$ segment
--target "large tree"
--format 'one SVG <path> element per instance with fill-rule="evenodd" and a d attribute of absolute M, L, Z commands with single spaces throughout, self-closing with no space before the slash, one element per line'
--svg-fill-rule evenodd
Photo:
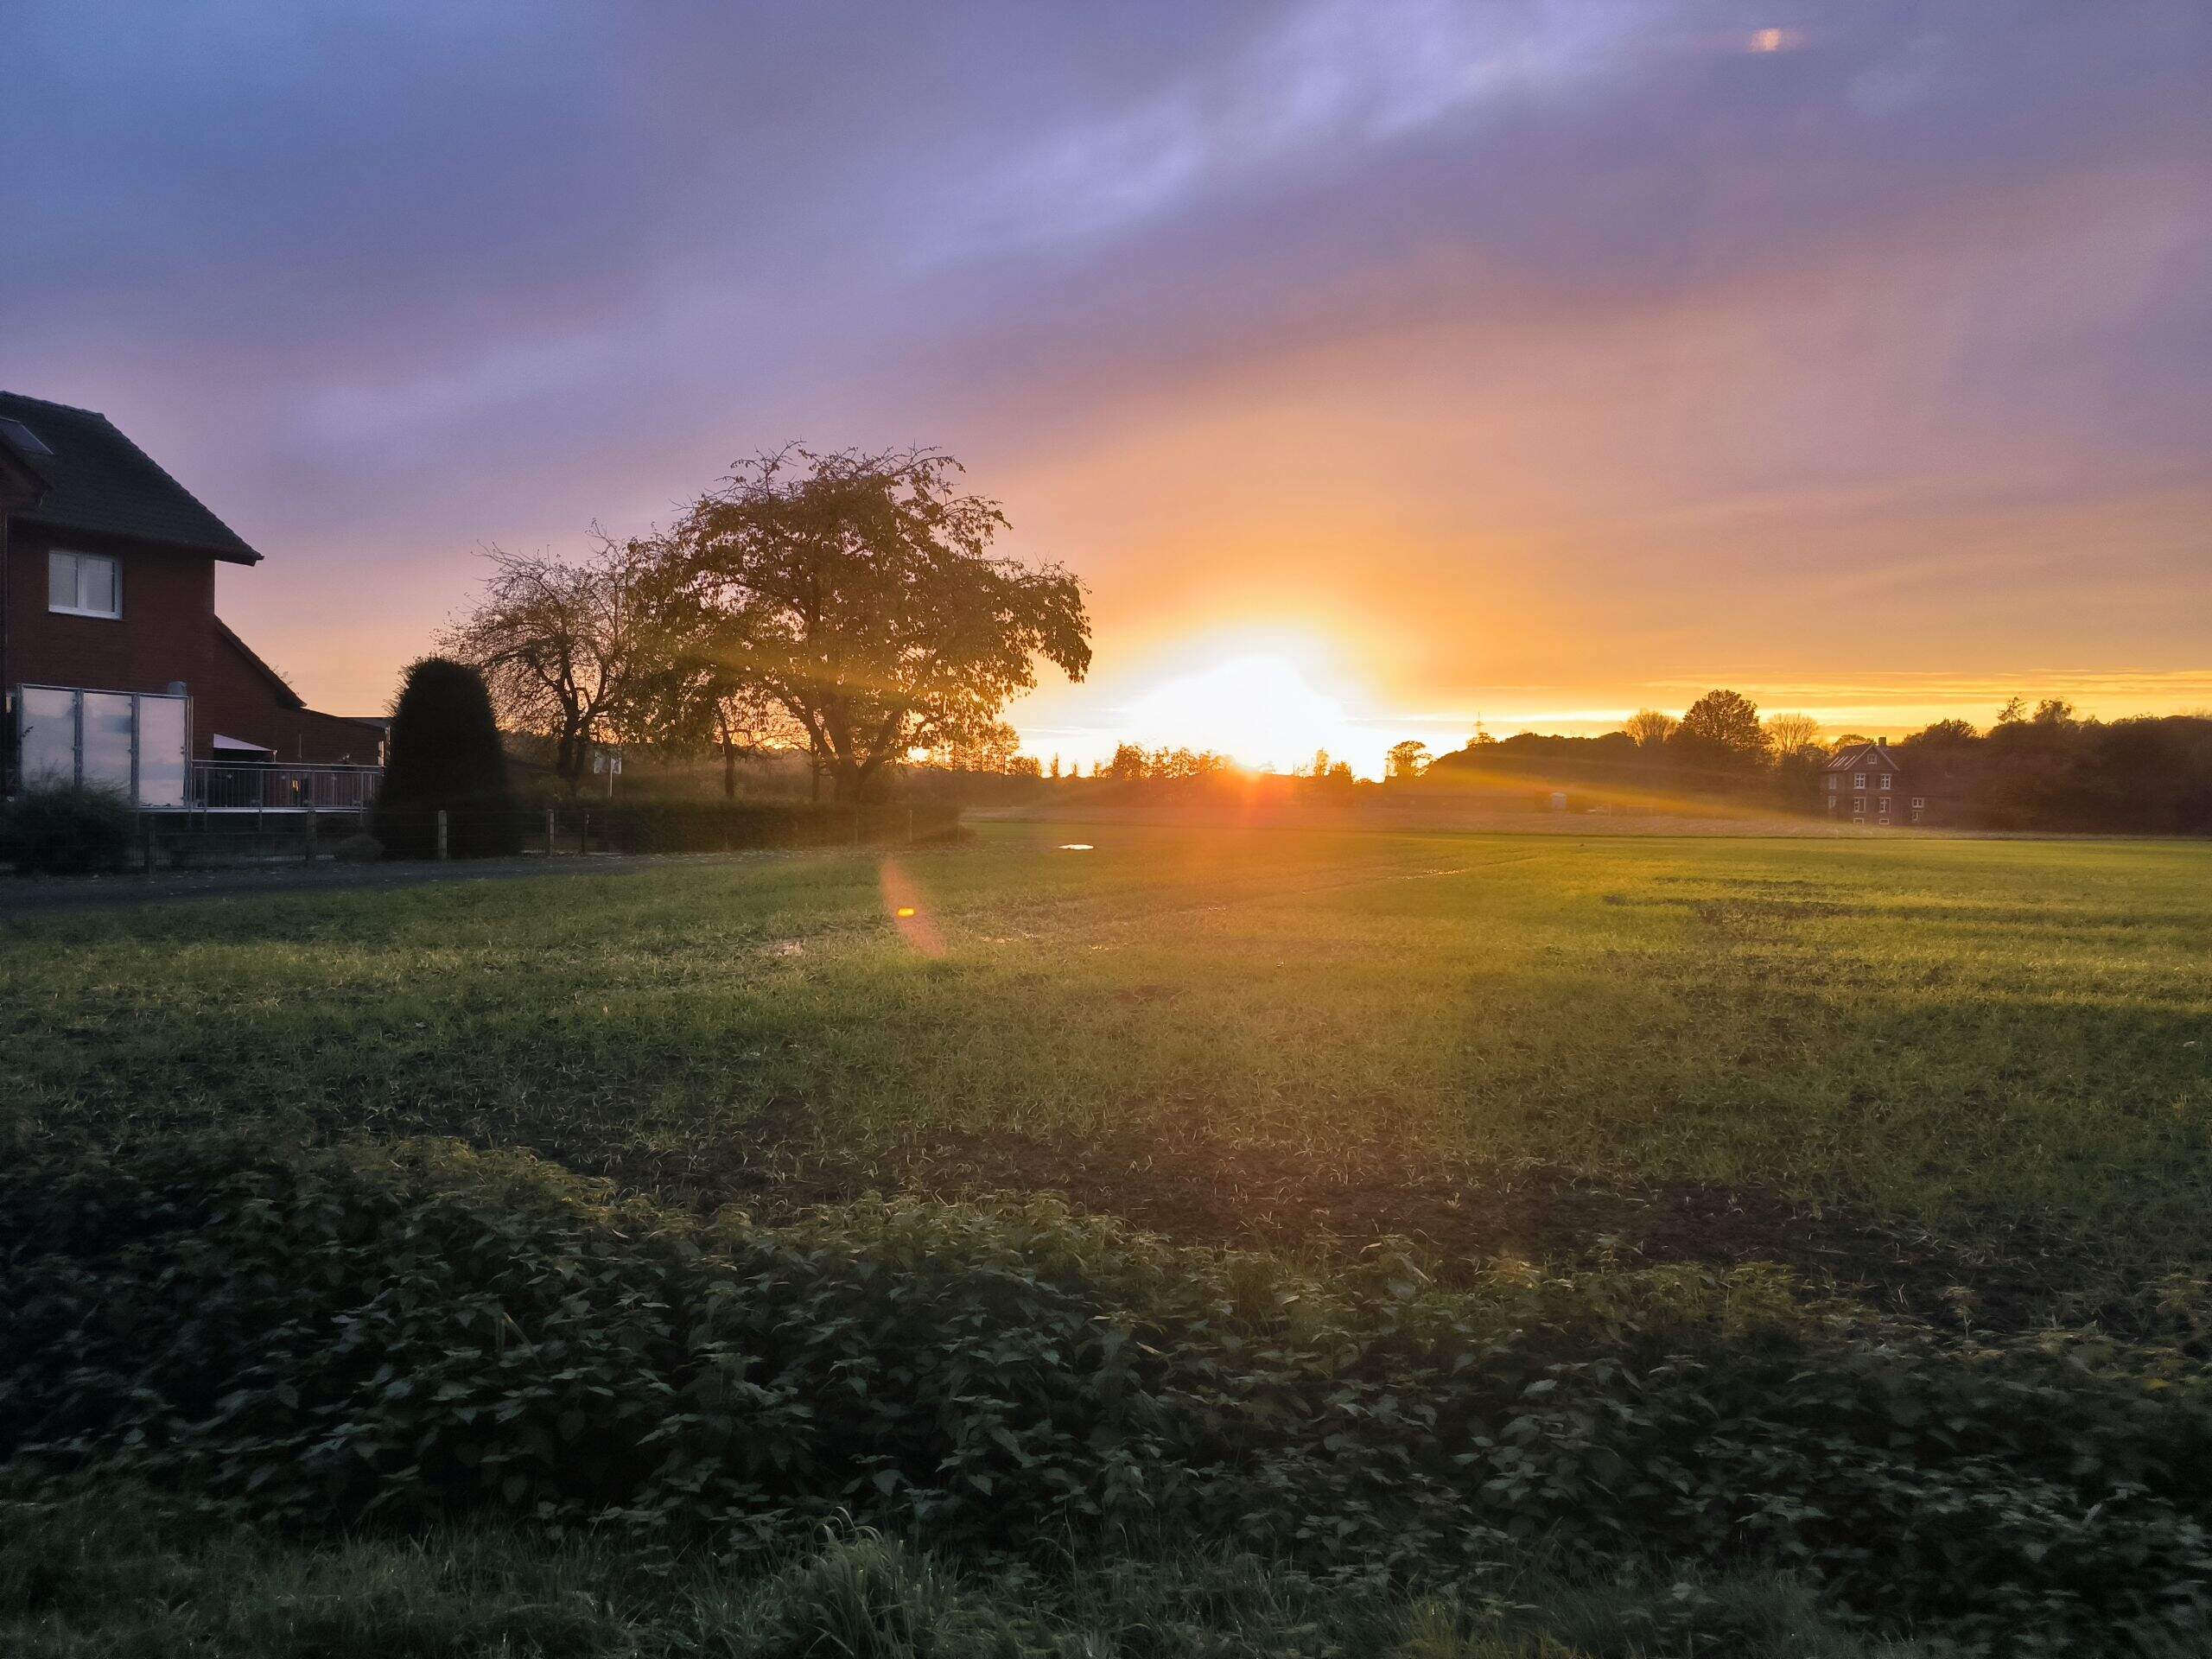
<path fill-rule="evenodd" d="M 735 798 L 739 760 L 747 755 L 806 749 L 809 739 L 804 728 L 762 688 L 747 677 L 743 659 L 725 652 L 721 612 L 706 603 L 687 575 L 680 545 L 664 536 L 634 546 L 646 562 L 640 589 L 652 643 L 649 654 L 614 720 L 621 737 L 673 750 L 706 751 L 720 760 L 724 798 Z"/>
<path fill-rule="evenodd" d="M 1717 688 L 1697 699 L 1686 711 L 1669 743 L 1700 764 L 1748 767 L 1758 764 L 1766 754 L 1767 740 L 1756 704 L 1739 692 Z"/>
<path fill-rule="evenodd" d="M 553 746 L 555 771 L 566 789 L 574 793 L 590 762 L 591 746 L 612 735 L 634 711 L 634 700 L 646 678 L 666 664 L 668 645 L 658 627 L 658 566 L 650 546 L 602 537 L 582 563 L 490 550 L 493 570 L 477 607 L 444 635 L 445 650 L 481 671 L 502 721 L 510 728 L 547 738 Z"/>
<path fill-rule="evenodd" d="M 704 617 L 715 660 L 797 721 L 843 801 L 863 799 L 911 750 L 960 744 L 988 734 L 1009 698 L 1034 686 L 1039 656 L 1080 681 L 1091 658 L 1081 584 L 1058 565 L 1033 569 L 988 550 L 1007 523 L 997 502 L 958 490 L 958 463 L 930 450 L 817 452 L 793 448 L 740 463 L 722 486 L 699 500 L 672 536 L 684 578 Z"/>

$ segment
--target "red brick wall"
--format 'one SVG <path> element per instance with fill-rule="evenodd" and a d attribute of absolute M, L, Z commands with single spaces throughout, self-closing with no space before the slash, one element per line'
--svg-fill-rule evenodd
<path fill-rule="evenodd" d="M 375 762 L 378 737 L 376 729 L 301 708 L 215 625 L 213 560 L 203 556 L 162 552 L 77 536 L 57 537 L 20 523 L 8 527 L 6 683 L 160 693 L 181 680 L 193 697 L 194 753 L 207 758 L 216 733 L 270 747 L 283 760 Z M 47 551 L 56 542 L 69 549 L 115 555 L 121 559 L 122 616 L 115 620 L 54 614 L 47 609 Z"/>
<path fill-rule="evenodd" d="M 286 703 L 266 673 L 218 628 L 209 626 L 205 667 L 193 686 L 195 753 L 207 755 L 215 733 L 271 748 L 279 760 L 376 764 L 380 734 L 376 728 Z"/>
<path fill-rule="evenodd" d="M 123 549 L 86 537 L 68 537 L 61 544 L 71 549 L 117 555 L 121 558 L 122 617 L 115 620 L 53 614 L 47 609 L 48 536 L 34 527 L 11 524 L 8 538 L 6 677 L 10 684 L 38 683 L 104 690 L 163 692 L 173 680 L 193 683 L 204 670 L 213 611 L 213 562 L 210 557 Z"/>

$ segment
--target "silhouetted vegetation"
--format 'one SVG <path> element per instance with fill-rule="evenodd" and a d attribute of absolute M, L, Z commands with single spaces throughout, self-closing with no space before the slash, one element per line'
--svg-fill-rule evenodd
<path fill-rule="evenodd" d="M 2050 698 L 2028 714 L 2017 699 L 1985 734 L 1963 719 L 1944 719 L 1891 745 L 1921 793 L 1944 800 L 1950 823 L 1996 830 L 2168 834 L 2212 832 L 2212 718 L 2201 715 L 2142 716 L 2108 722 L 2078 717 L 2069 704 Z M 1872 738 L 1853 732 L 1822 742 L 1808 716 L 1783 714 L 1762 721 L 1750 700 L 1724 689 L 1699 698 L 1678 721 L 1657 711 L 1641 710 L 1623 731 L 1587 738 L 1524 734 L 1497 741 L 1479 741 L 1433 760 L 1422 775 L 1430 782 L 1522 791 L 1567 790 L 1623 806 L 1664 801 L 1762 804 L 1796 810 L 1817 810 L 1821 769 L 1834 753 Z"/>
<path fill-rule="evenodd" d="M 0 802 L 0 863 L 12 864 L 19 874 L 84 874 L 115 867 L 125 857 L 137 819 L 128 802 L 115 791 L 73 785 L 32 785 Z"/>
<path fill-rule="evenodd" d="M 795 446 L 741 461 L 670 530 L 619 543 L 605 537 L 582 563 L 499 554 L 482 601 L 446 638 L 447 650 L 482 669 L 510 729 L 547 743 L 553 774 L 573 794 L 598 747 L 617 742 L 715 755 L 725 798 L 735 798 L 742 759 L 800 751 L 810 759 L 811 796 L 827 776 L 841 804 L 880 798 L 908 758 L 925 751 L 939 769 L 989 776 L 1036 770 L 1014 762 L 1015 734 L 998 716 L 1008 699 L 1033 687 L 1039 656 L 1079 681 L 1090 658 L 1081 583 L 1058 565 L 1033 569 L 989 551 L 1007 520 L 997 501 L 957 490 L 958 462 L 931 450 L 815 452 Z"/>
<path fill-rule="evenodd" d="M 519 823 L 509 791 L 505 753 L 484 677 L 475 668 L 448 658 L 427 657 L 410 665 L 394 707 L 388 763 L 375 817 L 375 832 L 391 857 L 429 857 L 437 851 L 436 813 L 448 814 L 448 850 L 454 856 L 487 856 L 515 852 L 519 846 Z"/>

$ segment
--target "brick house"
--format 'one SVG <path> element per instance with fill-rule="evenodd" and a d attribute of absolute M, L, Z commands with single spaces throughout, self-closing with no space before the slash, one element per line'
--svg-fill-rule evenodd
<path fill-rule="evenodd" d="M 1931 824 L 1943 822 L 1943 810 L 1949 804 L 1942 780 L 1928 771 L 1912 774 L 1885 742 L 1880 741 L 1845 746 L 1822 769 L 1822 792 L 1827 817 L 1837 820 L 1878 826 Z"/>
<path fill-rule="evenodd" d="M 0 692 L 5 698 L 3 785 L 67 778 L 120 789 L 143 808 L 248 807 L 257 810 L 361 804 L 382 757 L 382 727 L 314 711 L 214 613 L 215 565 L 256 565 L 260 556 L 98 412 L 0 391 Z"/>

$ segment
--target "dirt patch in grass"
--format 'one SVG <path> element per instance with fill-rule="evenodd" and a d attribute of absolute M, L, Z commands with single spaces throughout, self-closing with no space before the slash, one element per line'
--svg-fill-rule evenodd
<path fill-rule="evenodd" d="M 942 1129 L 889 1145 L 861 1146 L 820 1138 L 803 1105 L 775 1105 L 715 1149 L 698 1148 L 680 1169 L 657 1157 L 647 1168 L 625 1158 L 607 1173 L 703 1205 L 730 1202 L 772 1214 L 886 1192 L 956 1198 L 1050 1192 L 1083 1212 L 1108 1215 L 1185 1243 L 1300 1251 L 1360 1249 L 1386 1236 L 1408 1239 L 1439 1276 L 1450 1281 L 1503 1255 L 1561 1266 L 1605 1260 L 1726 1266 L 1770 1262 L 1899 1311 L 1998 1329 L 2018 1329 L 2050 1318 L 2073 1277 L 2063 1259 L 2031 1250 L 2000 1260 L 1977 1258 L 1929 1236 L 1829 1209 L 1814 1211 L 1770 1193 L 1692 1184 L 1610 1185 L 1557 1166 L 1493 1167 L 1417 1160 L 1385 1147 L 1325 1153 L 1173 1131 L 1055 1140 L 1015 1133 L 965 1134 Z"/>

